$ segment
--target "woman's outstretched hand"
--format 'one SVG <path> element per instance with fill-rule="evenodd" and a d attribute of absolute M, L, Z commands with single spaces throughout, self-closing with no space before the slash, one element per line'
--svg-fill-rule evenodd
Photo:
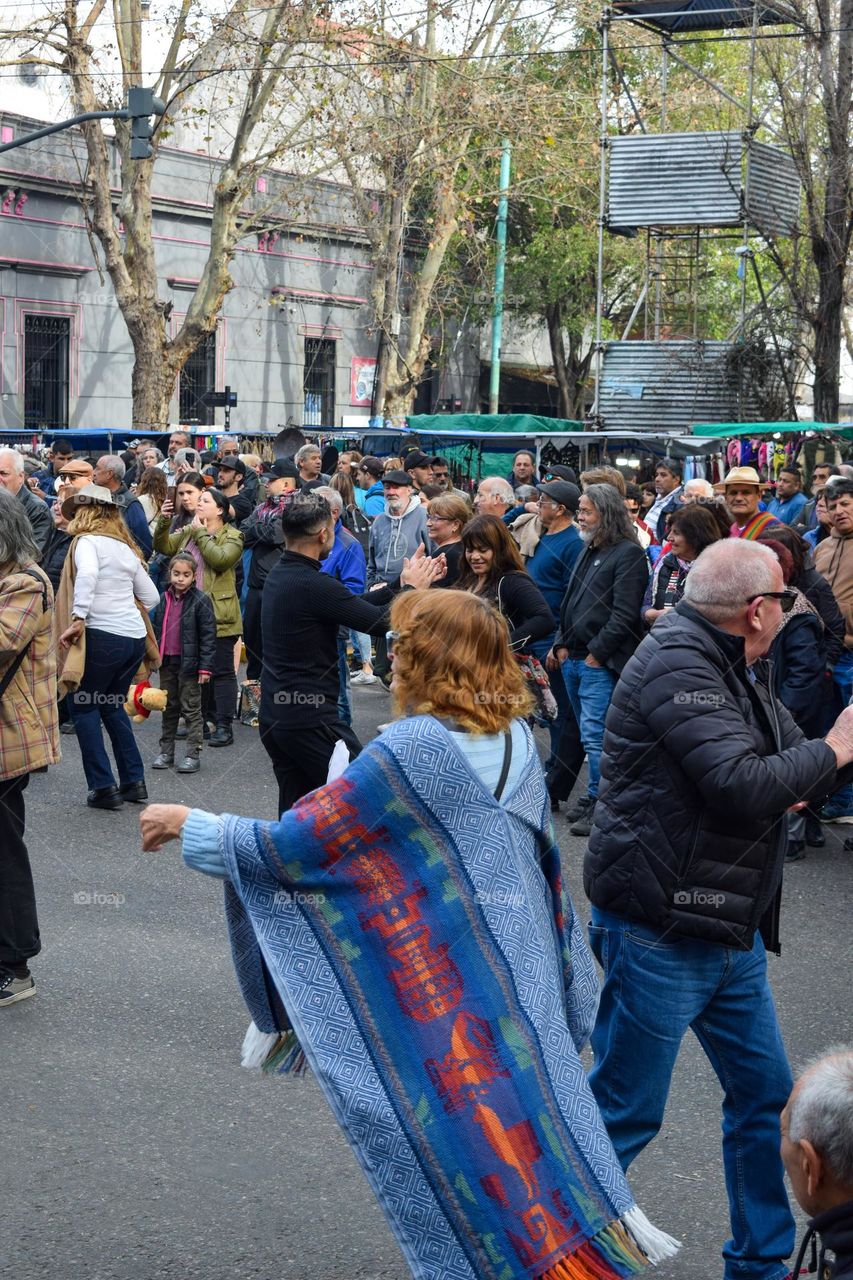
<path fill-rule="evenodd" d="M 150 804 L 141 812 L 140 819 L 143 851 L 158 851 L 167 843 L 180 837 L 184 825 L 191 810 L 188 806 L 172 804 Z"/>

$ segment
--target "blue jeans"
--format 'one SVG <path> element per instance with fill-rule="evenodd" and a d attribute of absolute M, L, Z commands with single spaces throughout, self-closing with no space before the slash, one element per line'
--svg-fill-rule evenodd
<path fill-rule="evenodd" d="M 622 1167 L 626 1169 L 660 1130 L 678 1049 L 688 1028 L 693 1030 L 724 1089 L 722 1143 L 732 1236 L 723 1248 L 725 1280 L 782 1280 L 789 1271 L 782 1261 L 794 1248 L 795 1228 L 785 1188 L 779 1145 L 779 1117 L 791 1090 L 792 1080 L 767 979 L 765 950 L 759 934 L 750 953 L 699 941 L 672 939 L 658 930 L 592 907 L 591 947 L 605 974 L 602 997 L 592 1043 L 596 1063 L 588 1079 Z"/>
<path fill-rule="evenodd" d="M 347 643 L 345 638 L 339 633 L 337 641 L 339 677 L 338 715 L 340 720 L 347 725 L 352 725 L 351 703 L 349 689 L 349 674 L 347 660 Z"/>
<path fill-rule="evenodd" d="M 583 659 L 567 659 L 562 665 L 562 674 L 571 704 L 578 722 L 582 743 L 587 756 L 589 776 L 588 794 L 594 801 L 597 797 L 600 775 L 600 760 L 603 744 L 605 720 L 616 681 L 615 676 L 606 668 L 588 666 Z"/>
<path fill-rule="evenodd" d="M 102 789 L 116 784 L 105 746 L 102 729 L 106 729 L 112 746 L 121 785 L 144 780 L 144 764 L 136 743 L 131 719 L 123 709 L 128 690 L 145 650 L 145 641 L 116 635 L 96 629 L 86 629 L 86 658 L 83 678 L 78 690 L 69 697 L 69 710 L 75 726 L 87 783 L 90 789 Z"/>

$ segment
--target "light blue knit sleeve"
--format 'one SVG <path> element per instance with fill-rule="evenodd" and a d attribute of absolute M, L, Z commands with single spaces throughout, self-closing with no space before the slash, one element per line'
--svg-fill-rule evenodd
<path fill-rule="evenodd" d="M 197 809 L 192 809 L 184 825 L 182 833 L 182 855 L 187 866 L 202 873 L 220 878 L 227 878 L 227 870 L 225 861 L 221 851 L 221 837 L 222 825 L 220 817 Z"/>

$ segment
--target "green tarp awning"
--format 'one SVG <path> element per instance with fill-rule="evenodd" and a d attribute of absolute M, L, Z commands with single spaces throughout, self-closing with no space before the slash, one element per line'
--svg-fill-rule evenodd
<path fill-rule="evenodd" d="M 426 434 L 437 432 L 447 434 L 455 431 L 502 434 L 517 434 L 521 436 L 531 436 L 554 433 L 579 431 L 584 428 L 581 422 L 523 414 L 500 414 L 496 415 L 474 414 L 439 414 L 435 415 L 415 415 L 407 417 L 410 430 Z"/>

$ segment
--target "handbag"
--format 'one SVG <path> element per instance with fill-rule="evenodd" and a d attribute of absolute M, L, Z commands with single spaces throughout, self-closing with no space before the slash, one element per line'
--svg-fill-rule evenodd
<path fill-rule="evenodd" d="M 514 656 L 520 668 L 525 683 L 535 702 L 534 715 L 548 721 L 554 721 L 558 714 L 557 702 L 551 689 L 548 674 L 538 657 L 532 653 L 513 650 Z M 498 581 L 497 594 L 497 609 L 504 616 L 501 598 L 501 588 L 503 577 Z"/>

